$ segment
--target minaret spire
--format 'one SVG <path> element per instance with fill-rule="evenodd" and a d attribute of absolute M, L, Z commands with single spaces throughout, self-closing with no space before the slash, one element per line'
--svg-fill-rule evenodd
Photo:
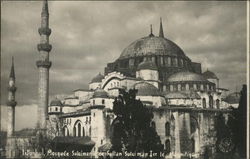
<path fill-rule="evenodd" d="M 15 79 L 15 75 L 14 66 L 14 57 L 12 55 L 12 64 L 11 68 L 10 75 L 9 77 Z"/>
<path fill-rule="evenodd" d="M 150 32 L 149 37 L 150 37 L 154 36 L 152 27 L 152 23 L 150 26 Z"/>
<path fill-rule="evenodd" d="M 8 98 L 7 103 L 6 103 L 8 107 L 7 110 L 7 123 L 8 121 L 7 128 L 7 133 L 8 137 L 10 137 L 14 134 L 15 122 L 15 107 L 17 103 L 16 104 L 15 97 L 16 88 L 15 84 L 15 80 L 14 63 L 14 59 L 12 56 L 12 64 L 10 72 L 9 82 L 8 91 Z"/>
<path fill-rule="evenodd" d="M 39 53 L 39 57 L 36 63 L 37 66 L 39 71 L 38 93 L 38 113 L 37 124 L 38 128 L 45 129 L 46 129 L 46 121 L 48 117 L 48 106 L 49 86 L 49 70 L 51 66 L 51 61 L 49 61 L 49 54 L 52 48 L 52 47 L 49 43 L 49 37 L 51 33 L 51 29 L 49 27 L 49 15 L 48 4 L 47 0 L 43 0 L 43 3 L 41 15 L 41 26 L 38 30 L 38 31 L 40 35 L 40 42 L 37 46 Z"/>
<path fill-rule="evenodd" d="M 159 36 L 160 37 L 164 38 L 164 35 L 162 23 L 162 18 L 160 18 L 160 23 Z"/>

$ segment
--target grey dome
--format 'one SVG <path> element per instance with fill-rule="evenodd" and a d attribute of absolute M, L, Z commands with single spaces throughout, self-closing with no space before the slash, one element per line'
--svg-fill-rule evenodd
<path fill-rule="evenodd" d="M 62 106 L 63 105 L 61 101 L 59 99 L 55 99 L 51 101 L 50 106 Z"/>
<path fill-rule="evenodd" d="M 174 56 L 183 57 L 187 58 L 184 53 L 182 49 L 177 45 L 173 42 L 165 38 L 153 36 L 149 36 L 142 38 L 135 41 L 125 48 L 119 58 L 120 59 L 132 57 L 148 55 L 167 55 Z"/>
<path fill-rule="evenodd" d="M 91 83 L 98 83 L 103 81 L 101 80 L 105 77 L 100 73 L 94 77 L 91 81 Z"/>
<path fill-rule="evenodd" d="M 168 78 L 168 82 L 172 82 L 187 81 L 194 81 L 207 82 L 207 79 L 202 76 L 202 75 L 195 73 L 187 71 L 183 71 L 185 72 L 178 72 L 172 75 Z"/>
<path fill-rule="evenodd" d="M 138 91 L 137 94 L 139 96 L 159 96 L 161 95 L 158 89 L 153 85 L 149 83 L 145 82 L 138 82 L 140 83 L 136 83 L 134 86 L 134 88 Z"/>

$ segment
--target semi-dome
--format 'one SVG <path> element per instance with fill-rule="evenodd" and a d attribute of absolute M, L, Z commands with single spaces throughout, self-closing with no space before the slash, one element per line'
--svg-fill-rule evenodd
<path fill-rule="evenodd" d="M 137 93 L 138 96 L 159 96 L 161 95 L 158 89 L 153 85 L 149 83 L 145 82 L 138 82 L 140 83 L 136 83 L 134 86 L 134 90 L 135 88 L 138 92 Z"/>
<path fill-rule="evenodd" d="M 50 106 L 62 106 L 63 105 L 61 101 L 59 99 L 55 99 L 51 101 Z"/>
<path fill-rule="evenodd" d="M 215 74 L 215 73 L 208 70 L 207 71 L 203 73 L 203 76 L 207 79 L 219 79 Z"/>
<path fill-rule="evenodd" d="M 99 88 L 96 90 L 95 91 L 93 95 L 94 98 L 107 98 L 108 97 L 108 93 L 104 90 Z"/>
<path fill-rule="evenodd" d="M 138 70 L 148 69 L 153 70 L 157 70 L 157 67 L 155 63 L 149 60 L 145 60 L 147 61 L 144 61 L 138 65 L 137 71 Z"/>
<path fill-rule="evenodd" d="M 103 81 L 101 80 L 105 77 L 100 73 L 94 77 L 91 81 L 91 83 L 98 83 Z"/>
<path fill-rule="evenodd" d="M 187 71 L 183 71 L 185 72 L 178 72 L 170 76 L 167 81 L 170 82 L 188 81 L 198 81 L 203 82 L 201 81 L 207 82 L 207 79 L 202 76 L 202 75 L 195 73 Z"/>
<path fill-rule="evenodd" d="M 152 36 L 148 36 L 137 40 L 130 44 L 129 46 L 125 48 L 119 58 L 120 59 L 132 57 L 148 55 L 166 55 L 182 57 L 186 57 L 183 51 L 180 47 L 170 40 L 167 39 L 163 37 Z"/>

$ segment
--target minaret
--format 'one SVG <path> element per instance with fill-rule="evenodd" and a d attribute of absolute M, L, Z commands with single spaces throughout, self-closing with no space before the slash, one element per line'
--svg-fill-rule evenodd
<path fill-rule="evenodd" d="M 8 116 L 7 123 L 7 136 L 9 137 L 13 136 L 14 132 L 15 124 L 15 107 L 17 103 L 16 104 L 15 97 L 15 93 L 17 88 L 15 86 L 15 79 L 14 64 L 14 60 L 12 56 L 12 64 L 9 79 L 8 96 L 7 107 L 8 105 L 7 112 L 7 118 Z"/>
<path fill-rule="evenodd" d="M 162 24 L 162 18 L 160 18 L 160 23 L 159 36 L 160 37 L 164 38 L 164 34 Z"/>
<path fill-rule="evenodd" d="M 150 32 L 149 37 L 153 37 L 154 36 L 152 27 L 152 23 L 150 26 Z"/>
<path fill-rule="evenodd" d="M 46 129 L 46 121 L 48 117 L 48 105 L 49 85 L 49 70 L 51 66 L 51 61 L 49 61 L 49 52 L 51 51 L 52 47 L 49 43 L 49 37 L 51 33 L 51 29 L 49 27 L 49 19 L 48 4 L 47 0 L 43 0 L 43 6 L 41 14 L 41 26 L 38 31 L 40 35 L 40 42 L 37 46 L 39 53 L 39 58 L 36 64 L 38 68 L 39 72 L 38 94 L 38 115 L 37 124 L 38 128 L 42 129 Z"/>

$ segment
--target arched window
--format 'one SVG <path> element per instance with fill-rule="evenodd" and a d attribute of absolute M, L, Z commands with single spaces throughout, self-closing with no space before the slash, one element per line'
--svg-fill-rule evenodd
<path fill-rule="evenodd" d="M 191 153 L 194 153 L 195 151 L 195 141 L 192 137 L 191 139 Z"/>
<path fill-rule="evenodd" d="M 82 124 L 78 123 L 78 137 L 81 137 L 81 125 Z"/>
<path fill-rule="evenodd" d="M 93 100 L 93 105 L 95 105 L 95 100 Z"/>
<path fill-rule="evenodd" d="M 203 108 L 206 108 L 206 99 L 204 97 L 202 100 L 202 104 Z"/>
<path fill-rule="evenodd" d="M 168 138 L 165 142 L 165 148 L 166 154 L 169 154 L 171 150 L 170 145 L 170 140 Z"/>
<path fill-rule="evenodd" d="M 82 128 L 82 135 L 84 138 L 85 134 L 85 130 L 83 126 Z"/>
<path fill-rule="evenodd" d="M 75 138 L 76 134 L 76 127 L 74 125 L 73 131 L 73 135 Z"/>
<path fill-rule="evenodd" d="M 220 100 L 218 98 L 216 101 L 216 106 L 218 110 L 220 107 Z"/>
<path fill-rule="evenodd" d="M 89 135 L 91 138 L 91 126 L 89 129 Z"/>
<path fill-rule="evenodd" d="M 56 106 L 55 111 L 58 111 L 58 108 Z"/>
<path fill-rule="evenodd" d="M 170 124 L 171 123 L 167 122 L 165 124 L 165 136 L 170 136 Z"/>
<path fill-rule="evenodd" d="M 210 94 L 209 99 L 209 108 L 213 108 L 213 98 Z"/>
<path fill-rule="evenodd" d="M 103 98 L 102 100 L 102 104 L 105 104 L 105 100 Z"/>
<path fill-rule="evenodd" d="M 154 128 L 156 128 L 155 123 L 154 121 L 152 122 L 151 123 L 152 128 L 156 129 Z"/>

